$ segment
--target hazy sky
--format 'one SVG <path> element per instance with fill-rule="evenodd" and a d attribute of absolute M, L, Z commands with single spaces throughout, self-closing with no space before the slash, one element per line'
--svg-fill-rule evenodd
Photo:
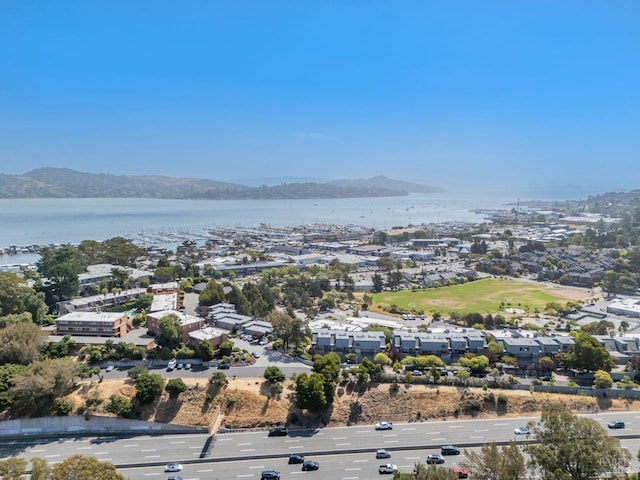
<path fill-rule="evenodd" d="M 373 0 L 217 1 L 18 1 L 0 0 L 0 173 L 22 173 L 45 165 L 94 172 L 201 177 L 229 181 L 263 177 L 358 178 L 382 175 L 450 188 L 460 185 L 486 186 L 515 184 L 550 186 L 578 185 L 603 190 L 640 188 L 640 4 L 637 0 L 521 1 L 377 1 Z"/>

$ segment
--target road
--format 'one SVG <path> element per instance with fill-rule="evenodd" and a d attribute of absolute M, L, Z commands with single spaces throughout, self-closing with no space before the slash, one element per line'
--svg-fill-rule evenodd
<path fill-rule="evenodd" d="M 268 437 L 265 431 L 221 434 L 214 436 L 209 455 L 201 459 L 210 436 L 200 434 L 153 436 L 70 438 L 51 440 L 39 440 L 25 439 L 0 442 L 0 457 L 19 456 L 28 459 L 35 457 L 45 458 L 52 464 L 74 454 L 92 455 L 100 460 L 112 462 L 126 476 L 132 479 L 167 478 L 162 467 L 169 462 L 180 462 L 185 466 L 181 476 L 186 480 L 259 478 L 262 469 L 277 469 L 286 479 L 300 474 L 348 480 L 365 479 L 377 475 L 377 465 L 387 462 L 375 459 L 374 450 L 384 448 L 392 451 L 392 462 L 398 465 L 402 471 L 411 471 L 415 462 L 423 461 L 428 453 L 437 453 L 441 445 L 450 443 L 462 448 L 474 448 L 491 441 L 505 442 L 513 439 L 519 442 L 526 442 L 527 438 L 513 435 L 513 429 L 537 418 L 525 417 L 395 424 L 392 431 L 375 431 L 372 425 L 293 431 L 287 437 Z M 627 426 L 624 430 L 610 430 L 609 434 L 619 436 L 632 454 L 637 469 L 636 453 L 640 445 L 640 412 L 587 414 L 603 426 L 611 420 L 624 420 Z M 287 459 L 290 453 L 298 453 L 321 463 L 321 472 L 301 472 L 299 465 L 287 465 Z M 446 465 L 456 466 L 462 456 L 446 457 Z"/>

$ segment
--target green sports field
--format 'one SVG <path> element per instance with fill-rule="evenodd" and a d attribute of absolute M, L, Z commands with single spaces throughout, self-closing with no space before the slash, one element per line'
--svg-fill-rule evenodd
<path fill-rule="evenodd" d="M 493 314 L 504 312 L 505 308 L 517 308 L 531 314 L 536 309 L 543 312 L 546 304 L 553 302 L 566 303 L 569 299 L 560 295 L 553 288 L 540 284 L 500 279 L 483 279 L 460 285 L 417 291 L 384 292 L 373 295 L 373 307 L 384 308 L 395 305 L 402 311 L 412 311 L 430 314 L 434 313 L 447 314 L 451 312 Z"/>

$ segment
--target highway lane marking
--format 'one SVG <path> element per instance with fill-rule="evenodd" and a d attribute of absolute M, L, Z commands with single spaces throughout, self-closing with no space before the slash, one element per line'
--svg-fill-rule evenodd
<path fill-rule="evenodd" d="M 438 431 L 439 432 L 427 432 L 427 434 L 429 434 L 436 435 L 442 433 Z"/>
<path fill-rule="evenodd" d="M 146 473 L 145 476 L 156 476 L 161 475 L 161 473 Z"/>
<path fill-rule="evenodd" d="M 237 444 L 237 446 L 245 446 L 252 445 L 252 443 L 241 443 Z"/>
<path fill-rule="evenodd" d="M 154 452 L 158 450 L 156 449 L 145 449 L 141 450 L 141 452 Z"/>
<path fill-rule="evenodd" d="M 45 455 L 45 458 L 53 458 L 60 457 L 60 455 L 58 454 L 52 454 L 50 455 Z"/>
<path fill-rule="evenodd" d="M 183 444 L 187 442 L 185 441 L 176 441 L 172 442 L 168 442 L 171 444 Z"/>
<path fill-rule="evenodd" d="M 220 442 L 221 441 L 230 441 L 234 439 L 232 438 L 216 438 L 216 441 Z"/>
<path fill-rule="evenodd" d="M 295 443 L 300 441 L 299 439 L 296 439 L 292 440 L 285 440 L 285 443 Z"/>
<path fill-rule="evenodd" d="M 388 441 L 387 441 L 382 442 L 386 444 L 389 443 L 398 443 L 398 440 L 390 440 Z"/>
<path fill-rule="evenodd" d="M 241 450 L 241 452 L 252 452 L 256 450 L 254 449 L 245 449 Z"/>
<path fill-rule="evenodd" d="M 31 452 L 43 452 L 46 450 L 42 449 L 35 449 L 31 450 Z"/>
<path fill-rule="evenodd" d="M 266 467 L 262 466 L 251 466 L 248 468 L 253 469 L 262 469 Z"/>
<path fill-rule="evenodd" d="M 191 449 L 199 449 L 199 451 L 202 447 L 197 446 L 188 447 Z"/>
<path fill-rule="evenodd" d="M 137 447 L 140 445 L 138 444 L 126 444 L 128 445 L 124 445 L 124 447 Z"/>
<path fill-rule="evenodd" d="M 370 430 L 358 430 L 360 431 L 356 431 L 355 433 L 370 433 Z"/>
<path fill-rule="evenodd" d="M 481 439 L 485 437 L 483 436 L 471 436 L 467 438 L 471 439 Z"/>
<path fill-rule="evenodd" d="M 144 458 L 158 458 L 161 456 L 159 455 L 153 455 L 149 456 L 145 456 Z"/>
<path fill-rule="evenodd" d="M 109 452 L 95 452 L 94 455 L 104 455 L 109 454 Z"/>
<path fill-rule="evenodd" d="M 345 468 L 345 471 L 358 471 L 363 470 L 359 467 L 355 468 Z"/>
<path fill-rule="evenodd" d="M 458 428 L 463 428 L 466 426 L 460 425 L 453 425 L 448 427 L 451 429 Z"/>
<path fill-rule="evenodd" d="M 88 447 L 78 447 L 77 450 L 87 450 L 92 449 L 94 448 L 90 446 Z"/>
<path fill-rule="evenodd" d="M 415 465 L 398 465 L 398 468 L 411 468 Z"/>
<path fill-rule="evenodd" d="M 505 426 L 509 424 L 507 423 L 495 423 L 492 425 L 497 426 Z"/>
<path fill-rule="evenodd" d="M 350 443 L 337 443 L 336 446 L 349 446 L 352 444 Z"/>
<path fill-rule="evenodd" d="M 353 463 L 362 463 L 369 462 L 369 460 L 361 459 L 359 460 L 353 460 Z"/>
<path fill-rule="evenodd" d="M 252 477 L 255 475 L 251 474 L 240 474 L 242 475 L 237 475 L 238 478 Z"/>
<path fill-rule="evenodd" d="M 418 460 L 422 457 L 405 457 L 406 460 Z"/>
<path fill-rule="evenodd" d="M 336 437 L 332 438 L 332 440 L 344 440 L 348 438 L 346 437 Z"/>
<path fill-rule="evenodd" d="M 98 460 L 103 461 L 110 461 L 113 459 L 111 458 L 101 458 Z"/>
<path fill-rule="evenodd" d="M 435 441 L 442 441 L 446 439 L 444 438 L 433 438 L 430 440 Z"/>
<path fill-rule="evenodd" d="M 481 432 L 487 432 L 490 430 L 486 429 L 478 429 L 480 430 L 475 430 L 476 433 Z"/>
<path fill-rule="evenodd" d="M 290 446 L 289 449 L 300 449 L 304 448 L 304 446 L 300 446 L 302 445 L 298 446 Z"/>
<path fill-rule="evenodd" d="M 204 473 L 211 472 L 214 470 L 212 469 L 205 469 L 203 470 L 197 470 L 197 473 Z"/>
<path fill-rule="evenodd" d="M 355 480 L 359 479 L 359 477 L 342 477 L 342 480 Z"/>

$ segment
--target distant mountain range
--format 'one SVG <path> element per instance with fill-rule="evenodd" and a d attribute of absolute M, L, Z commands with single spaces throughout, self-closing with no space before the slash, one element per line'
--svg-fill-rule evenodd
<path fill-rule="evenodd" d="M 434 193 L 445 192 L 442 188 L 395 180 L 380 176 L 368 179 L 346 180 L 339 180 L 323 183 L 314 182 L 294 183 L 285 183 L 273 186 L 249 186 L 206 179 L 165 177 L 161 176 L 138 176 L 85 173 L 69 169 L 47 167 L 34 170 L 21 175 L 0 175 L 0 198 L 153 198 L 176 199 L 283 199 L 371 197 L 408 195 L 410 193 Z"/>

